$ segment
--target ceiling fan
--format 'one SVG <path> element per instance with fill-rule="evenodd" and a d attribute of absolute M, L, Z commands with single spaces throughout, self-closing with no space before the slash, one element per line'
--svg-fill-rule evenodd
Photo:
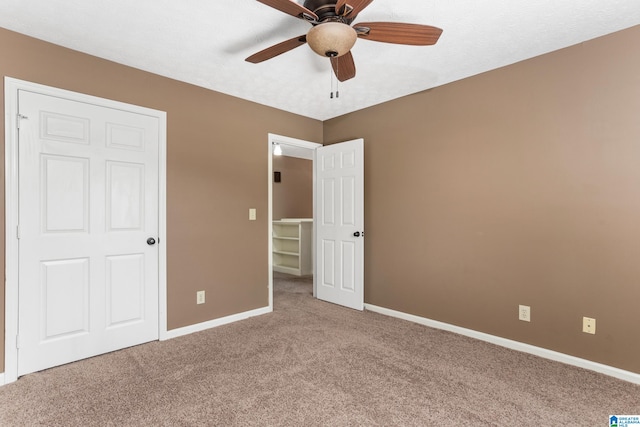
<path fill-rule="evenodd" d="M 295 37 L 267 48 L 248 57 L 246 61 L 253 63 L 259 63 L 277 56 L 304 44 L 309 44 L 312 50 L 319 55 L 330 58 L 333 70 L 339 81 L 345 81 L 355 77 L 356 71 L 351 49 L 358 38 L 381 42 L 410 45 L 432 45 L 437 42 L 442 32 L 441 28 L 417 24 L 386 22 L 364 22 L 351 25 L 359 13 L 374 0 L 307 0 L 301 5 L 292 0 L 257 0 L 262 3 L 288 14 L 311 23 L 312 27 L 307 34 Z"/>

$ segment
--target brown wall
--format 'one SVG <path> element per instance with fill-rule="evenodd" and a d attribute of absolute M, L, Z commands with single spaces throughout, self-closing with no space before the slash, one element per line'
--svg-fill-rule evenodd
<path fill-rule="evenodd" d="M 365 219 L 367 235 L 365 251 L 365 302 L 527 343 L 635 372 L 640 374 L 640 318 L 637 311 L 640 298 L 640 88 L 640 26 L 533 59 L 324 122 L 325 143 L 363 137 L 365 141 Z M 597 335 L 581 333 L 583 315 L 597 319 Z M 518 304 L 531 305 L 531 324 L 517 320 Z"/>
<path fill-rule="evenodd" d="M 165 111 L 168 123 L 167 160 L 168 328 L 173 329 L 268 305 L 267 224 L 268 156 L 271 152 L 267 142 L 269 132 L 307 140 L 322 140 L 322 123 L 110 62 L 0 29 L 0 76 L 7 76 Z M 197 290 L 207 290 L 206 305 L 195 305 Z M 0 330 L 4 331 L 4 301 L 0 301 Z M 257 207 L 257 221 L 248 222 L 248 210 Z M 4 103 L 0 104 L 0 129 L 4 129 Z M 4 346 L 0 346 L 0 371 L 4 371 Z M 4 261 L 4 245 L 0 257 Z M 0 138 L 4 144 L 4 131 Z M 0 231 L 4 239 L 4 226 Z"/>
<path fill-rule="evenodd" d="M 313 162 L 310 160 L 285 156 L 273 156 L 273 171 L 281 171 L 281 183 L 273 183 L 273 192 L 272 211 L 273 219 L 276 220 L 283 218 L 313 218 Z"/>

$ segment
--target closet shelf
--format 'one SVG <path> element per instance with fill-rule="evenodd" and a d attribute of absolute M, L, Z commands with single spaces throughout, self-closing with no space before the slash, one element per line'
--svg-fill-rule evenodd
<path fill-rule="evenodd" d="M 300 254 L 297 252 L 290 252 L 280 251 L 274 250 L 273 252 L 274 254 L 278 254 L 282 255 L 299 257 Z"/>
<path fill-rule="evenodd" d="M 312 233 L 313 221 L 305 219 L 295 220 L 287 219 L 277 221 L 273 221 L 273 270 L 279 272 L 300 276 L 313 274 L 312 251 Z"/>

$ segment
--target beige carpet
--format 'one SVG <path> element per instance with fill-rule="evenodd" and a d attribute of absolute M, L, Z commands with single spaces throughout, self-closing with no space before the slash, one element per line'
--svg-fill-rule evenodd
<path fill-rule="evenodd" d="M 15 383 L 0 388 L 0 426 L 312 426 L 316 425 L 337 426 L 606 426 L 609 414 L 640 414 L 640 386 L 449 333 L 368 312 L 361 313 L 312 299 L 310 279 L 293 280 L 279 274 L 275 287 L 275 311 L 270 314 L 168 341 L 147 344 L 22 377 Z"/>

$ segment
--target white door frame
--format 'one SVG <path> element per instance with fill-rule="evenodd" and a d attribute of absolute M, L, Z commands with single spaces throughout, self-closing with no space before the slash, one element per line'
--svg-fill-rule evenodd
<path fill-rule="evenodd" d="M 313 150 L 313 157 L 312 161 L 313 167 L 313 211 L 314 219 L 316 214 L 315 203 L 315 169 L 316 165 L 315 158 L 315 149 L 322 146 L 322 144 L 293 138 L 269 133 L 268 136 L 268 222 L 268 264 L 269 310 L 273 311 L 273 237 L 273 216 L 272 212 L 273 202 L 273 148 L 275 144 L 288 145 Z M 315 258 L 313 264 L 314 271 L 313 272 L 313 295 L 315 298 L 316 292 Z M 315 240 L 315 220 L 314 222 L 312 234 Z M 312 257 L 315 257 L 315 249 L 312 249 Z"/>
<path fill-rule="evenodd" d="M 17 338 L 18 334 L 18 292 L 19 288 L 18 273 L 18 258 L 19 252 L 17 235 L 18 219 L 18 131 L 18 90 L 24 90 L 90 104 L 127 111 L 154 117 L 159 120 L 159 213 L 158 245 L 159 255 L 159 326 L 159 340 L 169 339 L 167 332 L 167 296 L 166 251 L 167 244 L 166 231 L 166 148 L 167 138 L 166 129 L 167 121 L 165 112 L 74 92 L 20 80 L 5 76 L 5 234 L 5 362 L 4 381 L 0 376 L 0 385 L 11 383 L 17 380 L 18 364 Z"/>

